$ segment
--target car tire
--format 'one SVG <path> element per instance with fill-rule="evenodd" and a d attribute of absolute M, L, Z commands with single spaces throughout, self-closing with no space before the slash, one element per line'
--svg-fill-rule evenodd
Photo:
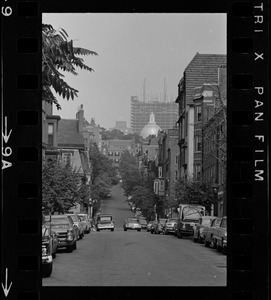
<path fill-rule="evenodd" d="M 55 259 L 56 257 L 56 252 L 52 253 L 52 258 Z"/>
<path fill-rule="evenodd" d="M 124 231 L 127 231 L 126 227 L 125 229 L 124 227 Z"/>
<path fill-rule="evenodd" d="M 198 239 L 194 237 L 193 238 L 193 242 L 196 243 L 198 242 Z"/>
<path fill-rule="evenodd" d="M 45 277 L 50 277 L 52 273 L 53 267 L 53 262 L 50 262 L 52 263 L 42 265 L 42 276 Z"/>
<path fill-rule="evenodd" d="M 137 230 L 138 232 L 142 230 L 140 229 Z"/>
<path fill-rule="evenodd" d="M 205 237 L 204 247 L 205 246 L 206 247 L 210 247 L 210 242 L 207 241 Z"/>
<path fill-rule="evenodd" d="M 76 250 L 77 248 L 77 243 L 75 242 L 73 246 L 73 250 Z"/>
<path fill-rule="evenodd" d="M 73 245 L 69 246 L 66 247 L 68 253 L 69 251 L 69 253 L 73 252 Z"/>
<path fill-rule="evenodd" d="M 114 229 L 111 229 L 111 231 L 114 231 Z"/>
<path fill-rule="evenodd" d="M 97 228 L 96 231 L 99 232 L 101 230 Z"/>
<path fill-rule="evenodd" d="M 151 231 L 151 234 L 153 234 L 153 231 Z"/>

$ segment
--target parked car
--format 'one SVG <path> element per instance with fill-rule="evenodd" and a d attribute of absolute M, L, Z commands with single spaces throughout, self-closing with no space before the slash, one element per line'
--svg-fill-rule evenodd
<path fill-rule="evenodd" d="M 66 214 L 71 217 L 75 225 L 78 227 L 79 231 L 79 235 L 78 239 L 82 239 L 84 235 L 84 225 L 82 221 L 80 219 L 77 214 Z"/>
<path fill-rule="evenodd" d="M 128 229 L 133 230 L 141 231 L 141 226 L 137 220 L 136 218 L 126 218 L 124 222 L 123 229 L 124 227 L 124 231 L 127 231 Z"/>
<path fill-rule="evenodd" d="M 194 226 L 199 222 L 199 218 L 202 216 L 201 211 L 201 206 L 187 205 L 183 207 L 182 213 L 180 218 L 178 218 L 177 225 L 177 231 L 176 233 L 178 238 L 182 238 L 184 236 L 193 236 L 194 232 Z"/>
<path fill-rule="evenodd" d="M 204 239 L 203 234 L 203 229 L 211 226 L 212 220 L 213 220 L 218 217 L 212 216 L 201 216 L 199 219 L 199 223 L 195 224 L 194 228 L 193 241 L 196 242 L 202 243 Z"/>
<path fill-rule="evenodd" d="M 114 225 L 113 216 L 109 214 L 100 214 L 97 216 L 96 225 L 96 229 L 97 231 L 104 230 L 109 230 L 114 231 Z"/>
<path fill-rule="evenodd" d="M 58 235 L 58 242 L 59 240 L 58 248 L 60 248 L 65 247 L 69 253 L 70 252 L 71 252 L 77 248 L 77 237 L 76 233 L 77 227 L 73 222 L 72 218 L 70 216 L 66 215 L 51 215 L 51 219 L 49 216 L 45 218 L 46 222 L 46 225 L 50 225 L 52 230 Z"/>
<path fill-rule="evenodd" d="M 49 225 L 45 226 L 44 224 L 42 227 L 42 276 L 44 277 L 48 277 L 51 275 L 53 268 L 53 258 L 55 258 L 59 243 L 58 238 L 56 232 L 52 231 Z"/>
<path fill-rule="evenodd" d="M 203 241 L 205 245 L 205 247 L 209 247 L 212 243 L 213 242 L 212 237 L 213 239 L 214 232 L 217 226 L 219 226 L 220 223 L 222 219 L 217 217 L 212 220 L 210 227 L 206 227 L 204 228 L 202 233 L 203 239 Z"/>
<path fill-rule="evenodd" d="M 175 232 L 175 224 L 177 224 L 177 218 L 170 218 L 170 220 L 169 218 L 165 224 L 164 230 L 164 234 L 168 235 L 169 234 L 174 234 Z"/>
<path fill-rule="evenodd" d="M 146 229 L 147 227 L 147 223 L 146 219 L 145 219 L 141 217 L 140 217 L 138 221 L 141 226 L 142 229 Z"/>
<path fill-rule="evenodd" d="M 78 214 L 78 216 L 83 224 L 84 226 L 84 234 L 90 233 L 92 225 L 91 226 L 91 221 L 88 217 L 87 214 Z"/>
<path fill-rule="evenodd" d="M 147 224 L 146 231 L 147 229 L 147 232 L 151 231 L 151 229 L 153 225 L 154 221 L 149 221 Z"/>
<path fill-rule="evenodd" d="M 227 218 L 226 216 L 222 218 L 218 227 L 217 226 L 214 232 L 213 239 L 212 237 L 214 247 L 215 249 L 216 247 L 217 251 L 222 251 L 225 255 L 227 251 Z"/>
<path fill-rule="evenodd" d="M 150 230 L 150 231 L 151 234 L 155 233 L 155 230 L 158 225 L 158 221 L 156 220 L 155 219 L 152 223 Z"/>
<path fill-rule="evenodd" d="M 164 227 L 165 224 L 167 219 L 159 219 L 158 221 L 154 223 L 154 226 L 153 233 L 158 234 L 163 233 Z"/>

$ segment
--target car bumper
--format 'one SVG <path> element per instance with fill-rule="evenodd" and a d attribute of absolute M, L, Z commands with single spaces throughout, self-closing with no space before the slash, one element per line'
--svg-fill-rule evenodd
<path fill-rule="evenodd" d="M 70 240 L 60 240 L 58 246 L 58 248 L 65 247 L 73 245 L 75 241 L 74 240 L 68 241 Z"/>
<path fill-rule="evenodd" d="M 52 255 L 45 255 L 47 256 L 42 256 L 42 264 L 48 264 L 52 263 L 53 260 Z"/>
<path fill-rule="evenodd" d="M 193 236 L 194 235 L 194 231 L 193 230 L 185 229 L 181 228 L 183 229 L 180 229 L 180 232 L 184 235 L 189 236 Z"/>
<path fill-rule="evenodd" d="M 100 230 L 109 230 L 114 229 L 114 226 L 102 226 L 104 227 L 97 226 L 97 229 Z"/>
<path fill-rule="evenodd" d="M 141 230 L 141 227 L 124 227 L 124 229 L 129 230 L 127 229 L 132 230 Z"/>
<path fill-rule="evenodd" d="M 167 227 L 166 226 L 165 231 L 170 232 L 175 232 L 175 228 L 173 227 Z"/>

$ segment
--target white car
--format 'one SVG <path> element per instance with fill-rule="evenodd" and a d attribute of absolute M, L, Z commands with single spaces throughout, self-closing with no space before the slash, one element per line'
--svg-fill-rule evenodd
<path fill-rule="evenodd" d="M 113 217 L 111 215 L 107 214 L 101 214 L 97 216 L 96 226 L 96 230 L 98 231 L 103 230 L 109 230 L 114 231 L 115 226 L 114 224 Z"/>
<path fill-rule="evenodd" d="M 87 215 L 88 214 L 78 214 L 78 216 L 82 222 L 84 226 L 84 233 L 90 233 L 91 229 L 91 224 L 90 220 Z"/>

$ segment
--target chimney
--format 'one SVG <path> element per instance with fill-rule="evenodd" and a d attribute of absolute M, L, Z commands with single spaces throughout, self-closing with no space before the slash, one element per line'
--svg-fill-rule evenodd
<path fill-rule="evenodd" d="M 78 109 L 78 112 L 76 114 L 76 118 L 78 121 L 78 129 L 79 133 L 82 133 L 83 132 L 84 116 L 83 104 L 82 103 Z"/>

